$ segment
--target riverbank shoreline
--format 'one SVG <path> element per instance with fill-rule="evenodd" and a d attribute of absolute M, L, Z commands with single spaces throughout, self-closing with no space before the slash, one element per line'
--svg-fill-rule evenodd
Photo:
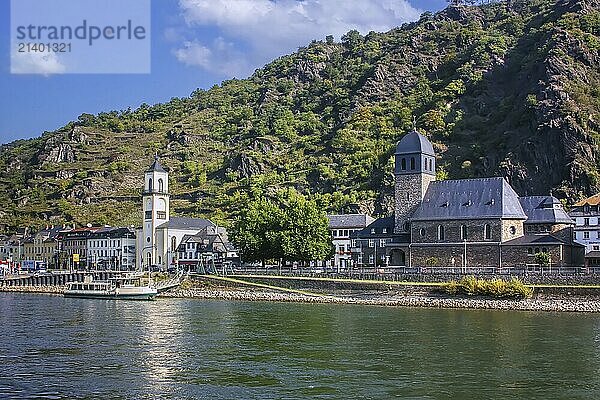
<path fill-rule="evenodd" d="M 238 301 L 285 302 L 360 305 L 395 307 L 500 310 L 513 311 L 559 312 L 600 313 L 600 298 L 588 298 L 576 296 L 553 296 L 539 295 L 529 299 L 514 300 L 510 299 L 496 299 L 477 297 L 451 296 L 420 292 L 368 291 L 354 292 L 342 291 L 331 293 L 312 293 L 297 291 L 289 291 L 284 288 L 280 290 L 254 289 L 236 287 L 208 286 L 201 285 L 184 288 L 180 288 L 159 294 L 158 298 L 196 299 Z M 33 293 L 42 294 L 59 295 L 64 292 L 64 286 L 26 286 L 22 287 L 0 287 L 0 292 Z"/>

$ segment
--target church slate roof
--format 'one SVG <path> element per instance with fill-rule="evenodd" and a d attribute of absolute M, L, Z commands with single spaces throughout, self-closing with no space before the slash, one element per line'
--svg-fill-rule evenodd
<path fill-rule="evenodd" d="M 326 215 L 329 220 L 329 228 L 349 228 L 364 227 L 374 221 L 372 217 L 366 214 L 339 214 L 335 215 Z"/>
<path fill-rule="evenodd" d="M 160 163 L 157 156 L 156 158 L 155 156 L 155 160 L 146 172 L 166 172 Z"/>
<path fill-rule="evenodd" d="M 517 245 L 568 245 L 581 248 L 586 246 L 580 244 L 576 242 L 571 242 L 567 240 L 564 240 L 552 235 L 548 234 L 541 235 L 527 235 L 513 239 L 503 243 L 502 246 Z"/>
<path fill-rule="evenodd" d="M 201 218 L 177 217 L 171 217 L 169 221 L 162 224 L 157 227 L 159 229 L 164 228 L 185 230 L 186 229 L 196 229 L 200 230 L 205 228 L 208 226 L 215 226 L 215 224 L 209 220 Z"/>
<path fill-rule="evenodd" d="M 408 154 L 421 153 L 426 154 L 431 156 L 435 156 L 434 150 L 432 145 L 430 141 L 424 136 L 416 131 L 412 131 L 404 136 L 398 143 L 396 149 L 395 154 Z"/>
<path fill-rule="evenodd" d="M 528 218 L 524 223 L 531 224 L 541 223 L 560 224 L 574 224 L 574 221 L 568 216 L 559 200 L 552 196 L 529 196 L 525 197 L 521 197 L 519 200 L 524 211 Z"/>
<path fill-rule="evenodd" d="M 521 205 L 517 194 L 504 178 L 500 177 L 488 178 L 437 181 L 431 182 L 422 202 L 413 215 L 411 221 L 451 220 L 462 219 L 526 219 L 527 217 Z"/>
<path fill-rule="evenodd" d="M 361 230 L 357 231 L 350 235 L 351 238 L 366 238 L 371 236 L 375 237 L 386 236 L 392 236 L 394 233 L 394 216 L 389 216 L 387 217 L 379 218 L 370 223 L 370 224 Z"/>

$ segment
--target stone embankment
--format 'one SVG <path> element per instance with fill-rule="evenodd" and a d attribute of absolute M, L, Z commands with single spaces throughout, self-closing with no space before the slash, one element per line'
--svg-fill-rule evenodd
<path fill-rule="evenodd" d="M 417 291 L 337 291 L 325 294 L 296 291 L 256 288 L 241 287 L 237 285 L 233 287 L 201 284 L 195 281 L 190 287 L 176 289 L 160 294 L 160 298 L 216 299 L 220 300 L 243 301 L 292 302 L 372 305 L 377 306 L 444 308 L 465 309 L 485 309 L 527 311 L 573 312 L 600 312 L 600 297 L 592 296 L 534 294 L 534 298 L 519 300 L 506 300 L 475 297 L 452 297 L 433 293 L 421 290 Z M 8 286 L 0 287 L 0 292 L 42 293 L 58 295 L 64 293 L 64 286 L 43 285 L 45 286 Z"/>
<path fill-rule="evenodd" d="M 32 293 L 57 294 L 63 294 L 64 292 L 65 286 L 43 285 L 39 286 L 4 286 L 0 287 L 0 292 L 9 292 Z"/>
<path fill-rule="evenodd" d="M 161 297 L 255 301 L 353 304 L 383 306 L 470 309 L 488 309 L 526 311 L 577 312 L 600 312 L 600 299 L 544 297 L 535 297 L 531 299 L 515 300 L 502 300 L 498 299 L 457 297 L 426 295 L 387 294 L 383 293 L 363 295 L 359 294 L 351 295 L 345 294 L 335 295 L 305 294 L 243 289 L 235 289 L 223 288 L 217 289 L 193 288 L 189 289 L 180 289 L 161 294 Z"/>

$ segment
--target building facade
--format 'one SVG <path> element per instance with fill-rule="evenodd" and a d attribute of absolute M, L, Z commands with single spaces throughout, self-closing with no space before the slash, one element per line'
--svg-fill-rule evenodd
<path fill-rule="evenodd" d="M 374 221 L 372 217 L 366 214 L 336 214 L 327 216 L 329 220 L 329 228 L 331 232 L 333 244 L 335 248 L 335 253 L 333 258 L 327 263 L 327 267 L 338 272 L 345 270 L 350 267 L 352 262 L 351 251 L 353 242 L 350 236 L 354 233 L 361 230 Z"/>
<path fill-rule="evenodd" d="M 437 181 L 435 177 L 435 154 L 429 139 L 414 130 L 404 136 L 397 146 L 395 154 L 395 212 L 393 216 L 379 219 L 354 235 L 353 258 L 359 266 L 451 267 L 456 268 L 487 267 L 526 267 L 536 263 L 538 253 L 550 254 L 550 264 L 560 266 L 583 265 L 583 251 L 581 246 L 573 241 L 573 222 L 565 212 L 560 202 L 552 196 L 536 196 L 520 198 L 507 181 L 502 177 Z"/>
<path fill-rule="evenodd" d="M 61 234 L 64 229 L 61 225 L 61 227 L 50 227 L 29 236 L 24 239 L 23 250 L 22 265 L 23 269 L 28 269 L 51 268 L 55 269 L 60 268 L 60 264 L 59 259 Z"/>
<path fill-rule="evenodd" d="M 236 267 L 240 265 L 240 260 L 239 255 L 232 244 L 229 242 L 227 232 L 225 228 L 213 226 L 207 226 L 195 235 L 185 235 L 178 246 L 177 261 L 178 268 L 195 271 L 203 273 L 215 273 L 225 268 L 227 269 Z"/>
<path fill-rule="evenodd" d="M 575 240 L 586 247 L 586 253 L 596 252 L 600 252 L 600 193 L 574 204 L 569 214 L 575 221 Z"/>
<path fill-rule="evenodd" d="M 134 270 L 136 266 L 136 233 L 134 229 L 125 227 L 105 227 L 95 229 L 87 238 L 86 259 L 86 267 L 93 269 L 122 270 Z"/>

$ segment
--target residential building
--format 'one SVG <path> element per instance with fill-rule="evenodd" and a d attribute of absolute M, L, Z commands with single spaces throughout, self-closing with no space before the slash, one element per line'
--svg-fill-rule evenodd
<path fill-rule="evenodd" d="M 135 230 L 127 227 L 103 227 L 90 232 L 87 238 L 86 261 L 89 268 L 96 269 L 127 270 L 134 270 L 136 267 L 136 244 L 137 242 Z"/>
<path fill-rule="evenodd" d="M 600 193 L 575 203 L 568 215 L 575 220 L 575 240 L 586 247 L 586 253 L 595 252 L 600 252 Z"/>
<path fill-rule="evenodd" d="M 552 196 L 519 197 L 507 181 L 501 177 L 437 181 L 435 174 L 435 153 L 432 145 L 426 137 L 414 130 L 404 136 L 397 146 L 395 154 L 395 211 L 393 216 L 379 219 L 354 235 L 357 246 L 353 248 L 353 257 L 358 265 L 375 266 L 379 265 L 417 267 L 435 266 L 442 267 L 525 267 L 536 262 L 535 253 L 544 252 L 550 255 L 552 265 L 567 266 L 583 266 L 583 247 L 572 240 L 573 222 L 565 213 L 561 203 Z"/>
<path fill-rule="evenodd" d="M 332 236 L 332 241 L 335 248 L 335 252 L 334 256 L 327 266 L 338 272 L 348 269 L 351 265 L 352 260 L 351 253 L 353 242 L 350 235 L 357 231 L 361 230 L 374 221 L 372 217 L 366 214 L 335 214 L 327 216 L 329 220 L 329 226 Z"/>
<path fill-rule="evenodd" d="M 86 269 L 89 267 L 88 258 L 88 239 L 93 233 L 100 229 L 100 227 L 89 227 L 76 228 L 63 231 L 61 238 L 61 268 L 66 269 Z"/>
<path fill-rule="evenodd" d="M 23 252 L 23 261 L 25 269 L 40 268 L 47 268 L 58 269 L 60 266 L 59 262 L 60 238 L 63 227 L 56 227 L 52 226 L 31 235 L 24 239 Z"/>
<path fill-rule="evenodd" d="M 200 272 L 207 273 L 215 272 L 228 267 L 239 266 L 240 262 L 239 254 L 231 243 L 229 242 L 227 232 L 225 228 L 213 226 L 207 226 L 195 235 L 185 235 L 182 239 L 178 247 L 177 263 L 179 267 Z"/>

